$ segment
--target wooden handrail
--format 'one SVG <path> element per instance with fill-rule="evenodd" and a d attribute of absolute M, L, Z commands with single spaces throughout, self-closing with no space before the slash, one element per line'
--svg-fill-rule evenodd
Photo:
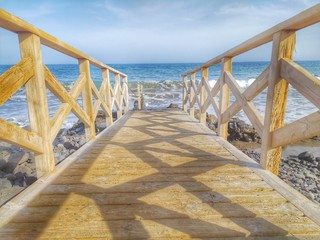
<path fill-rule="evenodd" d="M 107 69 L 111 72 L 119 74 L 124 77 L 128 76 L 127 75 L 107 65 L 102 62 L 91 57 L 64 42 L 53 36 L 47 33 L 27 22 L 11 14 L 0 8 L 0 27 L 15 33 L 23 32 L 27 32 L 32 33 L 40 37 L 40 40 L 42 44 L 54 49 L 71 57 L 78 59 L 85 59 L 89 60 L 90 64 L 102 69 Z"/>
<path fill-rule="evenodd" d="M 271 28 L 257 35 L 242 43 L 227 51 L 216 57 L 193 69 L 183 74 L 183 77 L 199 71 L 203 68 L 207 68 L 218 63 L 220 63 L 223 58 L 228 57 L 234 57 L 248 51 L 267 43 L 272 41 L 273 35 L 279 31 L 288 30 L 299 30 L 314 24 L 320 21 L 320 3 L 314 6 L 287 20 L 278 24 Z"/>
<path fill-rule="evenodd" d="M 71 46 L 24 21 L 1 9 L 0 10 L 0 27 L 18 34 L 20 50 L 22 60 L 0 76 L 0 105 L 5 104 L 16 91 L 25 85 L 30 123 L 30 130 L 25 130 L 5 120 L 0 118 L 0 129 L 3 134 L 0 134 L 0 140 L 19 146 L 34 152 L 37 172 L 37 178 L 55 169 L 55 163 L 53 151 L 53 142 L 62 126 L 63 123 L 71 111 L 75 114 L 84 125 L 86 140 L 88 141 L 95 138 L 96 134 L 95 129 L 95 122 L 100 106 L 106 115 L 106 127 L 111 126 L 113 122 L 112 111 L 115 105 L 117 112 L 117 120 L 124 114 L 122 108 L 124 104 L 124 113 L 128 112 L 128 81 L 126 75 L 85 54 Z M 71 90 L 68 92 L 58 80 L 43 63 L 42 58 L 41 44 L 61 52 L 78 60 L 79 70 L 80 74 Z M 47 99 L 46 87 L 60 100 L 62 104 L 50 120 Z M 91 78 L 90 69 L 90 64 L 102 69 L 102 83 L 100 89 L 97 88 Z M 113 90 L 111 85 L 109 76 L 110 72 L 115 75 L 115 86 Z M 78 104 L 77 100 L 82 92 L 82 99 L 83 107 Z M 94 105 L 92 99 L 95 99 Z"/>
<path fill-rule="evenodd" d="M 278 174 L 281 156 L 282 146 L 288 144 L 315 136 L 320 134 L 319 126 L 320 122 L 320 111 L 314 113 L 284 126 L 284 117 L 288 93 L 289 84 L 299 92 L 314 105 L 320 109 L 320 81 L 310 73 L 297 64 L 293 60 L 293 54 L 296 42 L 296 31 L 316 23 L 320 22 L 320 4 L 318 4 L 275 26 L 216 57 L 190 71 L 183 74 L 183 109 L 194 117 L 194 107 L 197 102 L 200 112 L 200 123 L 206 124 L 205 120 L 206 112 L 209 106 L 212 105 L 216 113 L 218 120 L 218 134 L 226 140 L 228 136 L 228 121 L 242 109 L 262 139 L 261 160 L 262 166 L 275 174 Z M 248 51 L 270 41 L 273 43 L 272 52 L 271 63 L 244 92 L 239 86 L 232 74 L 232 57 Z M 264 117 L 257 110 L 252 100 L 266 88 L 268 88 L 266 106 Z M 221 73 L 219 78 L 215 85 L 211 88 L 208 81 L 208 68 L 213 65 L 221 62 Z M 202 77 L 198 87 L 195 83 L 195 74 L 200 71 Z M 236 101 L 229 106 L 231 93 L 236 97 Z M 219 92 L 219 103 L 217 98 Z"/>

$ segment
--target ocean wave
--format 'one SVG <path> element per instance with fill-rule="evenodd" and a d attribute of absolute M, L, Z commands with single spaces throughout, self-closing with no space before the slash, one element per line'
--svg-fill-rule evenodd
<path fill-rule="evenodd" d="M 256 79 L 255 78 L 251 78 L 247 80 L 236 80 L 236 81 L 241 88 L 245 88 L 244 89 L 249 87 Z M 211 87 L 215 87 L 214 86 L 217 82 L 217 80 L 209 80 L 209 84 Z"/>

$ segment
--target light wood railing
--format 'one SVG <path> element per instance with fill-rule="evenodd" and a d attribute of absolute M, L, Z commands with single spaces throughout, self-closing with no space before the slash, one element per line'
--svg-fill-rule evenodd
<path fill-rule="evenodd" d="M 320 112 L 318 111 L 305 117 L 284 126 L 284 118 L 289 84 L 302 94 L 308 100 L 320 109 L 320 81 L 314 76 L 293 61 L 293 52 L 295 48 L 296 36 L 296 31 L 317 23 L 320 21 L 320 3 L 248 40 L 224 53 L 214 58 L 194 69 L 183 74 L 184 91 L 183 104 L 183 109 L 194 117 L 194 109 L 196 104 L 200 110 L 200 122 L 206 125 L 206 112 L 209 106 L 212 105 L 218 118 L 218 134 L 227 140 L 228 132 L 228 121 L 242 109 L 262 139 L 261 160 L 261 165 L 266 169 L 278 175 L 282 146 L 315 136 L 320 134 Z M 232 58 L 271 41 L 272 41 L 272 50 L 271 63 L 260 75 L 246 90 L 242 90 L 236 81 L 232 74 Z M 267 96 L 265 113 L 264 119 L 260 114 L 252 101 L 255 97 L 261 93 L 267 87 Z M 221 73 L 219 79 L 215 85 L 211 88 L 208 81 L 209 72 L 207 68 L 221 62 Z M 196 73 L 201 71 L 201 79 L 198 85 L 196 82 Z M 237 100 L 230 105 L 230 90 Z M 319 45 L 314 47 L 319 49 Z M 219 93 L 219 100 L 217 96 Z"/>
<path fill-rule="evenodd" d="M 85 54 L 41 30 L 1 9 L 0 10 L 0 27 L 9 31 L 17 33 L 19 39 L 20 51 L 22 60 L 0 76 L 0 106 L 6 102 L 16 91 L 25 85 L 28 106 L 30 125 L 30 131 L 21 128 L 5 120 L 0 118 L 0 140 L 16 145 L 34 152 L 37 172 L 37 178 L 55 169 L 55 164 L 53 150 L 53 142 L 62 126 L 64 121 L 70 112 L 74 113 L 85 126 L 85 133 L 87 141 L 94 139 L 96 135 L 95 128 L 95 122 L 100 106 L 105 114 L 107 127 L 113 124 L 112 111 L 115 105 L 117 112 L 117 118 L 119 118 L 128 111 L 128 84 L 126 75 Z M 45 45 L 62 53 L 78 60 L 80 74 L 69 93 L 43 63 L 42 59 L 41 44 Z M 63 103 L 50 120 L 48 108 L 46 89 L 48 89 Z M 102 83 L 100 89 L 96 87 L 90 76 L 90 64 L 102 70 Z M 115 82 L 113 89 L 109 79 L 110 73 L 114 75 Z M 78 104 L 76 99 L 82 94 L 83 108 Z M 96 99 L 93 104 L 92 98 Z"/>

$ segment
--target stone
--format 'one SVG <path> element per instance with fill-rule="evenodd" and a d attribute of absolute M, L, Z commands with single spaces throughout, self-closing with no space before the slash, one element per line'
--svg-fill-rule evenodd
<path fill-rule="evenodd" d="M 11 188 L 12 187 L 12 183 L 7 179 L 5 178 L 1 178 L 0 181 L 0 189 L 2 190 L 7 188 Z"/>
<path fill-rule="evenodd" d="M 25 182 L 27 186 L 29 186 L 37 180 L 37 178 L 33 176 L 26 176 L 25 178 Z"/>
<path fill-rule="evenodd" d="M 0 170 L 0 178 L 5 178 L 7 174 L 7 173 L 4 172 Z"/>
<path fill-rule="evenodd" d="M 242 139 L 243 141 L 248 142 L 252 142 L 252 141 L 248 134 L 243 134 Z"/>
<path fill-rule="evenodd" d="M 10 151 L 6 150 L 2 150 L 1 152 L 0 150 L 0 159 L 7 161 L 9 160 L 7 159 L 9 159 L 11 154 Z"/>
<path fill-rule="evenodd" d="M 310 162 L 315 160 L 315 158 L 313 154 L 307 151 L 305 152 L 303 152 L 298 155 L 298 157 L 301 161 L 302 160 Z"/>
<path fill-rule="evenodd" d="M 8 164 L 7 161 L 6 161 L 2 159 L 0 159 L 0 170 L 2 170 L 6 169 Z"/>
<path fill-rule="evenodd" d="M 62 149 L 64 148 L 64 145 L 60 143 L 60 144 L 57 145 L 57 148 L 61 150 Z"/>
<path fill-rule="evenodd" d="M 172 103 L 167 107 L 170 108 L 179 108 L 178 104 Z"/>
<path fill-rule="evenodd" d="M 23 165 L 19 165 L 14 169 L 13 173 L 15 174 L 20 172 L 21 173 L 25 173 L 27 175 L 32 175 L 32 169 L 26 165 L 24 163 Z"/>
<path fill-rule="evenodd" d="M 73 149 L 74 147 L 70 142 L 66 141 L 63 145 L 66 149 Z"/>

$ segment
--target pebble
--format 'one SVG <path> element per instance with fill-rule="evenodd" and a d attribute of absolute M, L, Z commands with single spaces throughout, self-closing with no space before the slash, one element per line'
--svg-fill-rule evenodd
<path fill-rule="evenodd" d="M 298 155 L 298 159 L 303 160 L 310 162 L 313 162 L 315 159 L 314 155 L 311 153 L 307 151 L 305 152 L 303 152 Z"/>
<path fill-rule="evenodd" d="M 282 160 L 280 165 L 279 174 L 279 178 L 280 178 L 287 183 L 304 195 L 308 198 L 315 202 L 320 203 L 320 167 L 317 162 L 318 156 L 316 159 L 311 152 L 304 152 L 298 155 L 301 157 L 295 157 L 291 156 Z M 255 160 L 260 159 L 260 154 L 254 151 L 244 151 L 248 156 Z"/>

